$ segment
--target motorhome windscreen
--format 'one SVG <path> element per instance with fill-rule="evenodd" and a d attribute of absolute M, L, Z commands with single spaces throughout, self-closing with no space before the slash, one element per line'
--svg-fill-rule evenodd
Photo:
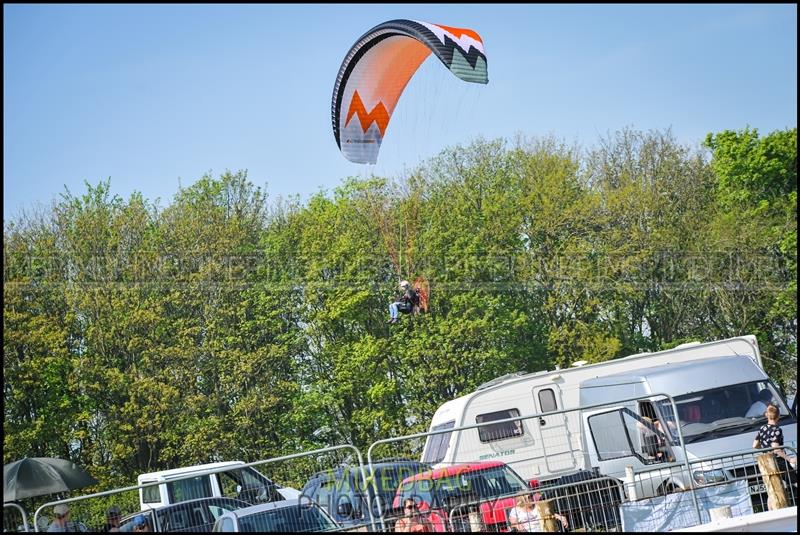
<path fill-rule="evenodd" d="M 432 464 L 437 463 L 444 459 L 449 445 L 452 432 L 448 433 L 442 433 L 429 436 L 427 440 L 423 460 L 423 462 Z M 437 431 L 451 429 L 455 426 L 455 421 L 453 420 L 432 427 L 430 431 Z"/>
<path fill-rule="evenodd" d="M 497 466 L 489 469 L 473 471 L 434 479 L 429 477 L 404 481 L 400 491 L 400 504 L 406 498 L 413 498 L 418 504 L 421 500 L 436 508 L 446 506 L 453 497 L 469 495 L 476 495 L 480 499 L 487 499 L 519 493 L 526 489 L 527 485 L 516 473 L 506 466 Z"/>
<path fill-rule="evenodd" d="M 773 386 L 768 381 L 756 381 L 712 389 L 674 397 L 681 429 L 685 443 L 699 442 L 756 430 L 767 421 L 764 414 L 767 404 L 774 404 L 780 411 L 782 424 L 794 420 L 785 404 Z M 667 429 L 672 435 L 673 442 L 677 442 L 673 408 L 668 400 L 660 400 L 656 403 L 661 416 L 667 423 Z"/>
<path fill-rule="evenodd" d="M 297 532 L 330 531 L 337 528 L 331 519 L 323 514 L 317 507 L 309 507 L 296 505 L 252 514 L 239 518 L 239 531 L 246 532 Z"/>

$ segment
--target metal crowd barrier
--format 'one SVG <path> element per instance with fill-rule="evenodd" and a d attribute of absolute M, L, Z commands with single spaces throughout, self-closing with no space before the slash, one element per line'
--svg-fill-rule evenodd
<path fill-rule="evenodd" d="M 671 396 L 665 393 L 653 393 L 573 409 L 523 415 L 379 440 L 370 445 L 367 454 L 367 460 L 371 474 L 376 450 L 382 452 L 381 456 L 421 458 L 426 440 L 430 437 L 444 436 L 443 441 L 450 441 L 453 433 L 458 455 L 452 464 L 498 459 L 518 471 L 542 466 L 552 474 L 541 479 L 545 482 L 547 478 L 552 481 L 582 470 L 586 471 L 591 468 L 584 465 L 584 446 L 580 439 L 583 432 L 582 416 L 585 412 L 606 408 L 610 410 L 642 401 L 663 403 L 665 408 L 671 409 L 673 421 L 678 421 L 678 412 L 675 402 Z M 485 444 L 503 440 L 508 443 L 510 438 L 518 443 L 513 456 L 507 456 L 501 451 L 487 457 Z M 678 425 L 673 431 L 674 435 L 672 446 L 685 450 L 683 435 Z M 651 425 L 649 431 L 642 418 L 637 416 L 639 421 L 631 420 L 630 425 L 637 425 L 636 436 L 640 431 L 652 433 L 655 428 Z M 540 423 L 545 420 L 556 423 L 554 432 L 548 433 L 541 430 Z M 626 475 L 625 470 L 615 473 L 607 473 L 602 475 L 624 481 Z M 701 514 L 700 507 L 692 494 L 696 520 L 699 524 Z M 686 474 L 690 472 L 688 459 L 685 454 L 682 463 Z M 380 517 L 381 530 L 386 530 L 385 521 Z M 690 479 L 686 484 L 686 488 L 693 488 L 694 483 Z M 649 463 L 657 460 L 641 458 Z M 653 489 L 653 495 L 657 494 L 658 489 Z M 447 464 L 439 460 L 439 466 Z"/>
<path fill-rule="evenodd" d="M 285 487 L 294 486 L 297 492 L 292 493 L 293 508 L 282 507 L 275 511 L 267 511 L 242 522 L 252 522 L 255 527 L 287 528 L 293 531 L 333 531 L 342 529 L 337 525 L 324 522 L 327 515 L 300 495 L 301 487 L 313 474 L 334 469 L 343 464 L 353 464 L 364 488 L 367 486 L 363 460 L 358 449 L 350 445 L 341 445 L 228 467 L 212 468 L 156 482 L 132 486 L 76 497 L 48 502 L 40 506 L 34 514 L 34 529 L 40 531 L 39 520 L 44 510 L 52 512 L 57 505 L 65 505 L 69 508 L 72 526 L 77 526 L 77 518 L 104 516 L 109 506 L 116 505 L 121 509 L 121 523 L 125 530 L 137 531 L 140 524 L 146 526 L 145 531 L 210 532 L 217 519 L 225 513 L 268 502 L 282 502 L 284 498 L 277 489 L 255 488 L 232 484 L 231 473 L 241 474 L 242 469 L 268 466 L 270 470 L 264 475 L 273 482 Z M 163 485 L 172 496 L 174 505 L 140 508 L 140 494 L 159 493 Z M 216 476 L 222 496 L 212 496 L 211 476 Z M 101 531 L 107 530 L 101 521 L 90 522 L 91 528 Z"/>
<path fill-rule="evenodd" d="M 3 532 L 14 532 L 21 531 L 28 532 L 29 528 L 26 511 L 17 503 L 4 503 L 3 518 Z M 20 517 L 18 520 L 16 515 L 10 512 L 20 512 Z M 20 519 L 22 523 L 20 525 Z"/>
<path fill-rule="evenodd" d="M 461 496 L 457 501 L 441 506 L 445 519 L 439 523 L 441 530 L 508 529 L 507 513 L 517 496 L 539 493 L 552 504 L 553 511 L 566 518 L 570 531 L 635 531 L 642 527 L 655 532 L 707 523 L 712 510 L 729 507 L 732 517 L 770 509 L 764 479 L 759 472 L 757 457 L 772 450 L 749 450 L 689 460 L 680 425 L 672 430 L 665 450 L 653 449 L 647 438 L 659 436 L 654 423 L 626 408 L 638 402 L 661 403 L 662 417 L 679 421 L 675 402 L 668 394 L 656 393 L 575 409 L 523 415 L 379 440 L 369 446 L 366 466 L 358 449 L 351 445 L 334 446 L 230 467 L 214 468 L 169 479 L 169 490 L 176 505 L 141 510 L 140 496 L 158 495 L 167 483 L 162 481 L 49 502 L 36 509 L 33 528 L 39 532 L 41 513 L 63 503 L 73 508 L 73 517 L 102 516 L 111 504 L 121 507 L 123 524 L 143 524 L 153 531 L 209 531 L 222 514 L 266 501 L 275 502 L 281 498 L 264 495 L 268 489 L 237 485 L 231 473 L 244 468 L 268 467 L 266 477 L 278 484 L 299 489 L 316 474 L 344 467 L 354 472 L 362 499 L 377 503 L 352 503 L 344 510 L 352 521 L 345 527 L 325 522 L 326 514 L 338 521 L 342 504 L 326 501 L 333 493 L 315 495 L 313 504 L 309 496 L 298 495 L 293 508 L 264 506 L 262 512 L 242 522 L 257 530 L 328 531 L 389 531 L 401 515 L 384 502 L 374 477 L 375 452 L 384 451 L 383 458 L 421 459 L 426 440 L 455 435 L 459 455 L 452 464 L 498 459 L 514 469 L 537 473 L 544 467 L 538 489 L 500 496 Z M 582 415 L 593 410 L 598 417 L 595 440 L 604 441 L 604 453 L 611 459 L 638 458 L 640 469 L 629 466 L 619 472 L 602 474 L 589 467 L 586 454 L 576 440 L 584 432 Z M 797 505 L 796 469 L 779 462 L 778 471 L 789 505 Z M 496 447 L 497 455 L 486 456 L 486 444 L 512 439 L 521 445 L 513 456 Z M 634 455 L 625 450 L 615 451 L 621 419 L 626 440 Z M 210 497 L 210 489 L 203 483 L 216 476 L 221 496 Z M 4 505 L 4 528 L 7 508 L 22 511 L 24 528 L 28 530 L 27 515 L 16 503 Z M 546 419 L 558 433 L 540 425 Z M 670 454 L 682 453 L 682 459 L 676 462 Z M 603 414 L 613 415 L 604 427 Z M 796 448 L 784 447 L 785 451 L 796 453 Z M 361 516 L 351 516 L 357 507 Z M 526 440 L 526 433 L 538 440 Z M 372 499 L 366 490 L 371 485 Z"/>
<path fill-rule="evenodd" d="M 619 505 L 625 500 L 622 482 L 612 477 L 599 477 L 592 479 L 557 485 L 551 485 L 512 494 L 502 495 L 488 500 L 475 499 L 458 504 L 448 512 L 449 527 L 451 532 L 474 531 L 504 531 L 510 527 L 510 511 L 515 507 L 517 498 L 530 495 L 534 504 L 542 500 L 551 502 L 553 511 L 566 518 L 568 530 L 593 531 L 620 531 Z"/>

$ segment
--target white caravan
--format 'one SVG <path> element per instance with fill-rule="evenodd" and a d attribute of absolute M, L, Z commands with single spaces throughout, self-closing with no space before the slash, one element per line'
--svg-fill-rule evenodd
<path fill-rule="evenodd" d="M 278 485 L 252 467 L 244 467 L 245 463 L 241 461 L 229 461 L 184 467 L 138 475 L 137 485 L 159 482 L 163 483 L 139 489 L 141 511 L 143 511 L 198 498 L 227 496 L 240 499 L 253 504 L 299 498 L 300 493 L 295 489 Z"/>
<path fill-rule="evenodd" d="M 758 428 L 766 422 L 758 397 L 767 395 L 779 407 L 786 446 L 797 447 L 797 424 L 778 389 L 764 372 L 755 336 L 751 335 L 707 343 L 694 342 L 656 353 L 644 353 L 591 365 L 580 362 L 567 369 L 504 376 L 482 385 L 474 392 L 443 404 L 432 417 L 431 432 L 530 415 L 544 416 L 428 436 L 421 460 L 438 466 L 494 459 L 510 464 L 523 477 L 544 482 L 583 470 L 597 469 L 601 474 L 623 479 L 628 466 L 636 472 L 650 471 L 647 481 L 637 480 L 638 498 L 688 487 L 687 474 L 680 471 L 651 472 L 661 463 L 685 462 L 678 440 L 671 403 L 661 393 L 674 398 L 688 461 L 750 450 Z M 692 468 L 696 485 L 720 480 L 720 469 Z M 670 430 L 659 436 L 672 435 L 655 449 L 656 419 Z"/>

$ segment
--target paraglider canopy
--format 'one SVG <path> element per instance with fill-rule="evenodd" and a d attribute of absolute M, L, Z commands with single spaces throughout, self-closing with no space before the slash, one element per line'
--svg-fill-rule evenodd
<path fill-rule="evenodd" d="M 457 28 L 418 21 L 399 19 L 379 24 L 360 37 L 347 53 L 339 71 L 334 87 L 332 101 L 332 126 L 337 144 L 345 157 L 352 162 L 375 164 L 381 144 L 393 112 L 404 89 L 421 64 L 432 53 L 456 76 L 464 81 L 484 84 L 488 83 L 486 58 L 482 40 L 474 30 Z"/>

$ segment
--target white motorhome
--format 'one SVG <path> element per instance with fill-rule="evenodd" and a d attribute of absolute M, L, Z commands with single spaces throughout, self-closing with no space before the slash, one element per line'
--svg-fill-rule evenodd
<path fill-rule="evenodd" d="M 245 465 L 243 461 L 231 461 L 205 464 L 141 474 L 137 479 L 138 485 L 160 482 L 160 484 L 139 489 L 141 511 L 199 498 L 227 496 L 240 499 L 252 504 L 293 499 L 297 499 L 301 493 L 295 489 L 278 485 L 253 468 Z"/>
<path fill-rule="evenodd" d="M 433 416 L 429 431 L 439 431 L 529 415 L 541 416 L 428 436 L 421 460 L 437 466 L 494 459 L 509 463 L 521 476 L 546 482 L 578 471 L 596 469 L 602 474 L 623 479 L 628 466 L 635 472 L 648 472 L 649 481 L 638 481 L 638 497 L 664 493 L 690 485 L 686 478 L 693 477 L 697 485 L 718 480 L 721 471 L 710 466 L 693 471 L 694 476 L 672 470 L 652 472 L 661 463 L 667 464 L 750 450 L 758 428 L 766 422 L 758 398 L 767 394 L 780 410 L 786 446 L 797 447 L 797 424 L 779 391 L 764 372 L 755 336 L 744 336 L 707 343 L 694 342 L 656 353 L 645 353 L 595 364 L 576 363 L 572 368 L 524 374 L 511 374 L 482 385 L 476 391 L 443 404 Z M 656 435 L 666 439 L 656 451 L 649 439 Z M 686 457 L 679 446 L 677 425 L 684 440 Z M 677 424 L 671 402 L 662 393 L 674 399 L 677 410 Z"/>

